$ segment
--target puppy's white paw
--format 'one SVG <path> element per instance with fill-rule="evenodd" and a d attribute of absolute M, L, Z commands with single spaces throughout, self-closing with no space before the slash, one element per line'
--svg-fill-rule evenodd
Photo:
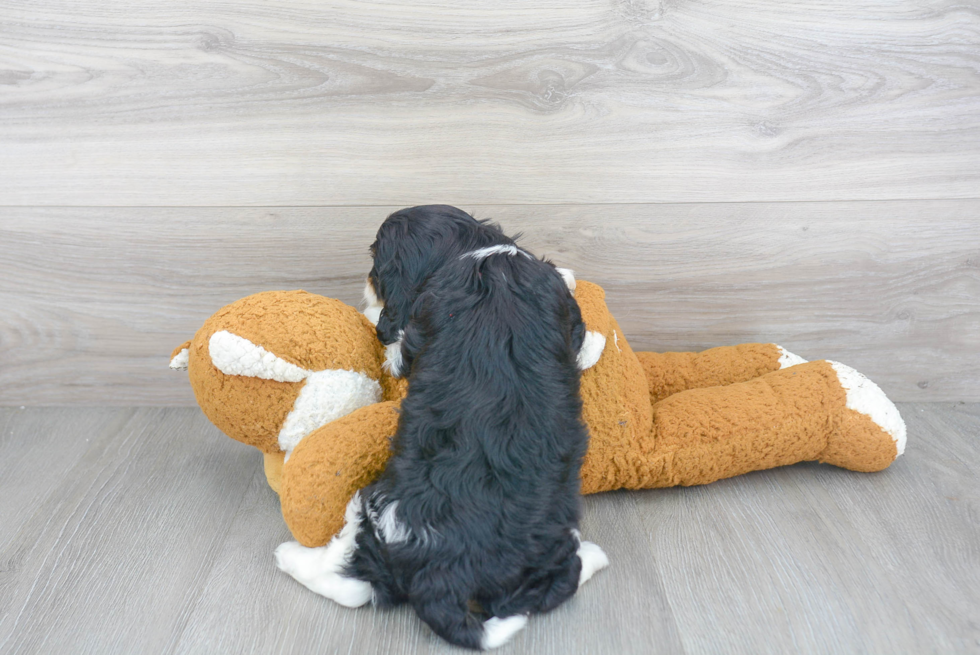
<path fill-rule="evenodd" d="M 327 557 L 328 546 L 317 548 L 308 548 L 303 546 L 296 541 L 291 541 L 284 543 L 277 547 L 274 553 L 277 567 L 302 583 L 323 574 L 339 572 L 339 567 L 332 566 Z"/>
<path fill-rule="evenodd" d="M 275 556 L 277 567 L 314 592 L 347 607 L 360 607 L 372 599 L 372 589 L 370 583 L 342 575 L 342 568 L 345 562 L 345 551 L 336 540 L 326 546 L 315 548 L 307 548 L 294 541 L 281 544 L 275 551 Z"/>
<path fill-rule="evenodd" d="M 518 632 L 525 627 L 528 619 L 527 615 L 516 615 L 504 618 L 494 617 L 483 623 L 484 633 L 481 643 L 481 648 L 485 650 L 496 648 L 506 643 Z"/>
<path fill-rule="evenodd" d="M 577 554 L 582 563 L 578 586 L 580 587 L 587 581 L 598 571 L 609 566 L 609 559 L 602 549 L 597 544 L 586 541 L 582 541 L 578 549 Z"/>

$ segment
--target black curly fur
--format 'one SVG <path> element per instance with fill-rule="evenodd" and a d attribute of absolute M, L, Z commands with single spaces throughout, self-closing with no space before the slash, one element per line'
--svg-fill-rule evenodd
<path fill-rule="evenodd" d="M 412 305 L 430 276 L 448 262 L 467 252 L 494 245 L 513 245 L 515 241 L 504 234 L 498 225 L 476 219 L 460 209 L 446 205 L 427 205 L 402 209 L 390 215 L 381 226 L 371 247 L 373 266 L 369 274 L 369 280 L 379 300 L 385 304 L 377 325 L 377 335 L 382 344 L 387 345 L 397 341 L 400 333 L 407 326 Z"/>
<path fill-rule="evenodd" d="M 493 254 L 480 259 L 461 254 L 491 245 L 513 245 L 498 229 L 446 208 L 418 208 L 391 215 L 374 246 L 377 264 L 371 276 L 393 327 L 404 319 L 402 349 L 409 385 L 387 469 L 378 481 L 362 491 L 363 507 L 354 553 L 344 573 L 372 583 L 377 604 L 411 603 L 422 620 L 447 641 L 470 648 L 481 648 L 484 619 L 548 611 L 575 593 L 581 568 L 576 530 L 580 514 L 579 474 L 588 436 L 583 424 L 576 357 L 586 332 L 578 306 L 555 267 L 524 252 Z M 406 228 L 419 210 L 424 217 L 437 210 L 448 222 L 423 220 L 423 235 Z M 411 246 L 391 242 L 393 233 L 410 240 Z"/>

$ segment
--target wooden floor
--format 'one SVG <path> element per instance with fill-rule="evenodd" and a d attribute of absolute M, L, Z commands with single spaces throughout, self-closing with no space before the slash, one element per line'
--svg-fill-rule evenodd
<path fill-rule="evenodd" d="M 980 439 L 980 404 L 905 404 L 900 407 L 909 425 L 909 450 L 891 468 L 879 474 L 858 474 L 816 464 L 803 464 L 693 488 L 605 494 L 586 498 L 583 534 L 605 548 L 613 563 L 556 612 L 535 618 L 502 653 L 560 654 L 703 653 L 980 653 Z M 455 650 L 433 636 L 409 610 L 344 609 L 313 594 L 274 568 L 272 550 L 289 536 L 279 513 L 277 497 L 266 487 L 257 452 L 221 435 L 196 408 L 2 408 L 0 418 L 0 653 L 441 653 Z"/>

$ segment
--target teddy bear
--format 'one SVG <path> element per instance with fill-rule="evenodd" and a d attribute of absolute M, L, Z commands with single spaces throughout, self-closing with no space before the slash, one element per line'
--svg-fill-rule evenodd
<path fill-rule="evenodd" d="M 850 367 L 831 361 L 808 362 L 774 344 L 742 344 L 693 353 L 634 352 L 607 307 L 601 286 L 578 280 L 573 291 L 588 330 L 581 383 L 582 416 L 591 438 L 581 470 L 581 492 L 699 485 L 757 470 L 815 460 L 858 472 L 881 471 L 905 451 L 906 427 L 897 409 L 877 385 Z M 374 480 L 384 468 L 408 381 L 391 377 L 384 368 L 385 352 L 368 317 L 342 302 L 303 291 L 276 291 L 251 295 L 221 309 L 171 355 L 171 369 L 186 369 L 197 401 L 210 420 L 229 437 L 262 450 L 267 481 L 280 497 L 283 516 L 296 541 L 307 547 L 323 546 L 344 524 L 344 509 L 354 493 Z"/>

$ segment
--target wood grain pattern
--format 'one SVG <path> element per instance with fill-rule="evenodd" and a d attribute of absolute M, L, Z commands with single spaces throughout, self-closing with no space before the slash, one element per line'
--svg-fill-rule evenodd
<path fill-rule="evenodd" d="M 0 3 L 0 205 L 405 205 L 442 200 L 455 203 L 583 203 L 894 199 L 977 197 L 980 176 L 980 11 L 959 1 L 813 2 L 588 0 L 576 3 L 506 1 L 489 6 L 456 0 L 433 3 L 360 1 L 252 3 L 205 2 L 128 3 L 124 11 L 104 0 Z"/>
<path fill-rule="evenodd" d="M 501 654 L 571 655 L 607 652 L 626 655 L 656 653 L 713 654 L 980 652 L 980 540 L 978 483 L 980 404 L 900 404 L 910 429 L 907 454 L 881 474 L 860 474 L 815 464 L 798 465 L 691 488 L 602 494 L 586 498 L 582 533 L 602 545 L 613 562 L 570 601 L 548 615 L 536 617 Z M 274 495 L 265 485 L 256 452 L 220 435 L 196 409 L 2 408 L 0 448 L 0 479 L 0 649 L 5 653 L 205 653 L 228 652 L 445 654 L 459 652 L 438 639 L 408 610 L 345 609 L 314 595 L 275 569 L 271 551 L 288 536 Z M 29 491 L 41 500 L 23 505 Z"/>
<path fill-rule="evenodd" d="M 980 200 L 914 202 L 705 204 L 622 206 L 469 206 L 476 216 L 496 218 L 511 233 L 523 231 L 525 246 L 606 287 L 608 304 L 635 349 L 692 350 L 752 341 L 775 341 L 809 359 L 838 359 L 867 374 L 897 400 L 971 400 L 980 394 L 980 227 Z M 229 302 L 262 290 L 303 288 L 357 305 L 369 262 L 367 247 L 389 208 L 180 209 L 176 208 L 9 208 L 0 228 L 0 298 L 0 405 L 120 404 L 185 405 L 194 403 L 186 377 L 165 367 L 172 348 L 190 338 L 207 317 Z"/>
<path fill-rule="evenodd" d="M 31 490 L 45 499 L 34 511 L 3 530 L 14 533 L 0 555 L 4 565 L 0 577 L 0 651 L 7 653 L 71 652 L 86 653 L 161 652 L 186 620 L 186 611 L 201 592 L 200 580 L 206 576 L 248 484 L 260 466 L 252 451 L 221 436 L 201 414 L 187 410 L 94 408 L 83 410 L 22 410 L 28 421 L 43 421 L 52 438 L 35 440 L 29 455 L 22 458 L 23 489 L 13 480 L 3 479 L 2 505 L 17 500 L 5 492 Z M 45 472 L 50 458 L 59 458 L 68 441 L 85 439 L 86 447 L 57 479 Z M 16 432 L 25 419 L 15 418 L 12 438 L 3 444 L 4 452 L 29 434 Z M 108 424 L 104 430 L 84 431 L 100 421 Z"/>
<path fill-rule="evenodd" d="M 980 631 L 972 618 L 980 608 L 977 506 L 975 473 L 980 451 L 974 435 L 980 426 L 976 406 L 901 405 L 910 436 L 907 453 L 883 474 L 856 474 L 816 464 L 806 464 L 740 477 L 703 487 L 633 495 L 651 536 L 656 564 L 665 580 L 686 653 L 741 652 L 769 653 L 790 652 L 980 652 Z M 766 627 L 755 630 L 746 629 L 751 624 Z"/>

